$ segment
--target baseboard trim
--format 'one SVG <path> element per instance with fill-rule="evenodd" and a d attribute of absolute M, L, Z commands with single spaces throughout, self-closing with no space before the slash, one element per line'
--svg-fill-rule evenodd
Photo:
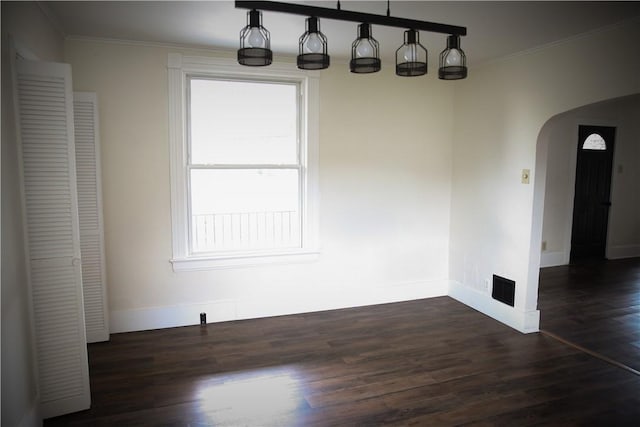
<path fill-rule="evenodd" d="M 609 247 L 607 251 L 607 259 L 622 259 L 627 258 L 640 257 L 640 245 L 619 245 Z M 540 268 L 559 266 L 568 264 L 568 260 L 565 253 L 562 251 L 556 251 L 552 252 L 541 252 Z"/>
<path fill-rule="evenodd" d="M 607 253 L 607 259 L 619 259 L 636 257 L 640 257 L 640 245 L 621 245 L 617 246 L 612 246 L 608 248 Z"/>
<path fill-rule="evenodd" d="M 555 251 L 553 252 L 542 252 L 541 257 L 540 266 L 544 268 L 545 267 L 550 267 L 563 265 L 567 265 L 568 261 L 565 257 L 565 253 L 562 251 Z"/>
<path fill-rule="evenodd" d="M 523 333 L 531 333 L 539 331 L 539 324 L 540 314 L 539 310 L 522 311 L 499 302 L 491 298 L 490 295 L 464 285 L 456 281 L 451 281 L 449 287 L 449 296 L 474 309 Z"/>
<path fill-rule="evenodd" d="M 271 297 L 267 299 L 229 299 L 182 305 L 157 307 L 127 310 L 115 310 L 110 312 L 110 323 L 111 333 L 127 332 L 194 325 L 199 323 L 199 313 L 207 312 L 207 323 L 295 314 L 380 304 L 444 296 L 448 294 L 449 281 L 445 279 L 428 281 L 420 281 L 381 285 L 369 288 L 359 288 L 357 292 L 346 294 L 344 286 L 328 286 L 311 293 L 303 293 L 285 297 Z"/>

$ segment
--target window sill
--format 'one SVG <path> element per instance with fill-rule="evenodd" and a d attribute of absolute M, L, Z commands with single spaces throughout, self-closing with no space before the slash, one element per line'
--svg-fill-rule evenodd
<path fill-rule="evenodd" d="M 255 266 L 288 263 L 299 263 L 312 262 L 317 260 L 319 256 L 319 251 L 315 250 L 296 250 L 294 251 L 278 252 L 247 254 L 231 254 L 199 257 L 195 256 L 169 260 L 172 264 L 174 272 L 211 270 L 218 269 L 250 267 Z"/>

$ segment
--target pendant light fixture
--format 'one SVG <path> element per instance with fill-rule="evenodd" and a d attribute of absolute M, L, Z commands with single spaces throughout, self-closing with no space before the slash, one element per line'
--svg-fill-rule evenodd
<path fill-rule="evenodd" d="M 460 47 L 460 35 L 449 35 L 447 39 L 447 48 L 441 52 L 439 60 L 439 78 L 445 80 L 457 80 L 467 78 L 466 56 Z"/>
<path fill-rule="evenodd" d="M 265 66 L 271 64 L 273 56 L 270 46 L 270 34 L 262 25 L 262 16 L 260 10 L 306 16 L 306 31 L 299 39 L 299 53 L 297 57 L 297 67 L 304 70 L 321 70 L 329 67 L 330 59 L 327 49 L 327 39 L 320 29 L 319 18 L 359 23 L 357 31 L 357 38 L 352 44 L 350 71 L 354 73 L 366 74 L 380 71 L 381 65 L 378 42 L 372 37 L 371 24 L 405 29 L 403 46 L 396 50 L 396 75 L 401 76 L 420 76 L 426 74 L 428 60 L 426 48 L 420 44 L 418 30 L 448 35 L 446 49 L 440 53 L 438 77 L 447 81 L 467 78 L 466 56 L 460 47 L 460 37 L 468 35 L 466 27 L 391 16 L 388 0 L 386 16 L 352 11 L 342 10 L 338 0 L 336 9 L 327 8 L 294 3 L 286 3 L 274 1 L 236 0 L 235 7 L 248 10 L 246 27 L 240 32 L 240 48 L 237 55 L 239 64 L 250 66 Z"/>
<path fill-rule="evenodd" d="M 369 23 L 363 23 L 358 26 L 358 38 L 352 43 L 352 52 L 350 64 L 350 71 L 354 73 L 372 73 L 380 71 L 381 67 L 381 63 L 379 55 L 379 43 L 371 36 L 371 27 Z"/>
<path fill-rule="evenodd" d="M 411 29 L 404 32 L 404 44 L 397 49 L 396 54 L 396 74 L 399 76 L 404 76 L 409 77 L 425 75 L 427 72 L 427 50 L 419 42 L 419 33 L 412 29 Z"/>
<path fill-rule="evenodd" d="M 310 17 L 306 19 L 306 30 L 299 40 L 299 54 L 297 57 L 297 64 L 298 68 L 308 70 L 316 70 L 329 68 L 330 62 L 330 58 L 327 52 L 327 39 L 320 30 L 319 19 L 316 17 Z"/>
<path fill-rule="evenodd" d="M 248 66 L 266 66 L 271 64 L 273 56 L 270 46 L 270 35 L 268 30 L 262 26 L 262 13 L 256 9 L 252 9 L 247 14 L 247 25 L 240 31 L 240 48 L 237 53 L 238 64 Z"/>

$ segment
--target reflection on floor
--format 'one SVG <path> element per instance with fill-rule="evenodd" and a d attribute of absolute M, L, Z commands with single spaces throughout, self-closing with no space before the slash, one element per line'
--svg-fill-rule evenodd
<path fill-rule="evenodd" d="M 199 411 L 207 416 L 207 421 L 215 425 L 249 425 L 256 420 L 268 420 L 273 423 L 287 425 L 291 418 L 290 414 L 294 414 L 299 410 L 304 410 L 307 406 L 302 393 L 301 375 L 294 366 L 285 365 L 274 368 L 257 369 L 203 381 L 199 384 L 195 399 L 200 403 Z"/>
<path fill-rule="evenodd" d="M 634 369 L 640 371 L 640 258 L 632 258 L 579 265 L 553 267 L 541 269 L 539 291 L 539 308 L 541 312 L 541 329 L 549 331 L 565 339 L 617 361 Z"/>
<path fill-rule="evenodd" d="M 92 400 L 91 410 L 47 420 L 44 426 L 352 426 L 405 425 L 433 426 L 469 424 L 523 426 L 532 424 L 557 425 L 640 425 L 640 378 L 541 334 L 522 334 L 447 297 L 431 299 L 305 314 L 113 335 L 110 342 L 89 345 Z"/>

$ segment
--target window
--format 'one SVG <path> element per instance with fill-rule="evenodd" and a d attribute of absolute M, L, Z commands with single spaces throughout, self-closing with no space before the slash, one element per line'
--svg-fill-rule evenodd
<path fill-rule="evenodd" d="M 289 65 L 277 68 L 275 73 L 263 76 L 264 71 L 242 70 L 232 62 L 170 54 L 169 59 L 171 172 L 172 189 L 173 265 L 175 271 L 260 264 L 282 261 L 308 260 L 317 256 L 316 227 L 317 77 L 294 69 Z"/>
<path fill-rule="evenodd" d="M 585 150 L 606 150 L 606 143 L 603 137 L 598 134 L 595 133 L 591 134 L 584 140 L 582 148 Z"/>
<path fill-rule="evenodd" d="M 190 249 L 193 254 L 248 250 L 301 248 L 301 181 L 305 167 L 300 161 L 300 141 L 298 120 L 300 116 L 299 87 L 297 83 L 264 81 L 222 80 L 191 76 L 189 80 L 189 105 L 187 117 L 189 141 L 188 145 L 190 202 Z"/>

